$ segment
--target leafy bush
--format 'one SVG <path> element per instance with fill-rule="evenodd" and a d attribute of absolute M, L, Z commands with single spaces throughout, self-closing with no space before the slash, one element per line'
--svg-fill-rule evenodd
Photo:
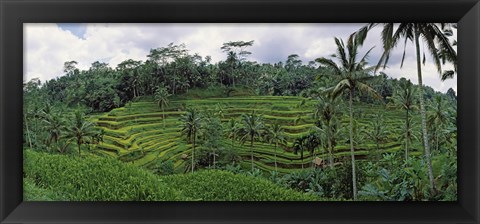
<path fill-rule="evenodd" d="M 38 187 L 48 190 L 58 192 L 70 201 L 152 201 L 175 200 L 181 200 L 185 199 L 176 191 L 168 187 L 153 174 L 129 164 L 125 164 L 115 160 L 103 158 L 89 157 L 84 158 L 35 152 L 28 150 L 24 150 L 24 175 L 33 181 Z"/>
<path fill-rule="evenodd" d="M 456 156 L 453 162 L 446 164 L 441 174 L 442 179 L 440 181 L 440 185 L 444 191 L 444 197 L 439 199 L 441 200 L 452 201 L 456 201 L 457 199 L 457 165 Z"/>
<path fill-rule="evenodd" d="M 240 165 L 236 164 L 238 165 L 234 165 L 228 164 L 225 166 L 225 170 L 235 174 L 239 174 L 243 172 L 243 171 Z"/>
<path fill-rule="evenodd" d="M 65 200 L 63 197 L 56 192 L 38 187 L 32 180 L 28 178 L 24 178 L 23 181 L 23 193 L 24 201 L 60 201 Z"/>
<path fill-rule="evenodd" d="M 283 184 L 288 187 L 301 191 L 315 194 L 322 197 L 342 199 L 348 199 L 352 198 L 351 175 L 348 168 L 343 166 L 337 166 L 339 167 L 332 168 L 328 167 L 323 169 L 310 169 L 285 175 L 282 179 Z"/>
<path fill-rule="evenodd" d="M 174 164 L 172 160 L 163 161 L 159 160 L 158 160 L 156 164 L 151 168 L 154 173 L 160 175 L 170 175 L 174 173 Z"/>
<path fill-rule="evenodd" d="M 190 197 L 197 200 L 216 201 L 312 201 L 321 199 L 314 195 L 306 194 L 279 186 L 265 179 L 250 176 L 242 174 L 234 174 L 228 171 L 214 170 L 203 170 L 193 174 L 173 175 L 162 177 L 165 183 L 169 183 L 169 186 L 174 187 Z"/>
<path fill-rule="evenodd" d="M 247 172 L 246 174 L 253 177 L 261 177 L 263 176 L 263 172 L 259 169 L 258 168 L 254 168 L 253 170 Z"/>
<path fill-rule="evenodd" d="M 305 171 L 295 172 L 291 173 L 284 176 L 284 181 L 285 185 L 293 189 L 306 192 L 308 188 L 311 181 L 311 171 L 309 170 L 303 170 Z"/>
<path fill-rule="evenodd" d="M 417 200 L 441 200 L 454 201 L 457 197 L 457 189 L 456 178 L 457 168 L 456 157 L 448 158 L 444 155 L 435 156 L 431 159 L 434 167 L 435 180 L 437 188 L 437 194 L 430 193 L 430 184 L 428 178 L 426 166 L 425 162 L 420 159 L 415 159 L 411 158 L 406 161 L 401 162 L 395 154 L 384 155 L 384 158 L 376 164 L 370 163 L 367 174 L 369 183 L 362 187 L 359 194 L 363 200 L 383 200 L 394 201 Z"/>

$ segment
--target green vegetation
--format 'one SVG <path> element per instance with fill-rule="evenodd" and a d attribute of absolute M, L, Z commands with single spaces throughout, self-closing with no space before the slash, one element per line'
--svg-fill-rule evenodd
<path fill-rule="evenodd" d="M 236 174 L 226 171 L 211 170 L 185 175 L 173 175 L 161 177 L 140 168 L 111 159 L 92 157 L 83 158 L 70 156 L 54 155 L 25 150 L 25 163 L 24 196 L 26 200 L 35 200 L 96 201 L 168 201 L 189 200 L 226 201 L 244 200 L 261 201 L 273 200 L 278 201 L 322 200 L 314 195 L 299 192 L 279 186 L 264 179 L 260 179 L 242 174 Z"/>
<path fill-rule="evenodd" d="M 220 200 L 235 201 L 305 201 L 320 200 L 314 195 L 305 194 L 282 187 L 278 186 L 267 180 L 240 174 L 235 174 L 225 171 L 207 170 L 192 174 L 178 175 L 173 175 L 162 178 L 164 181 L 177 188 L 181 191 L 197 200 L 216 201 Z"/>
<path fill-rule="evenodd" d="M 181 195 L 168 187 L 152 173 L 139 169 L 134 166 L 110 159 L 95 157 L 84 158 L 78 157 L 58 155 L 52 155 L 34 152 L 28 150 L 24 152 L 24 172 L 27 178 L 34 180 L 36 185 L 51 191 L 55 191 L 66 199 L 76 201 L 139 201 L 162 200 L 181 200 Z"/>
<path fill-rule="evenodd" d="M 402 24 L 394 37 L 389 35 L 394 27 L 387 24 L 382 38 L 385 52 L 377 66 L 368 66 L 369 49 L 361 58 L 357 57 L 367 33 L 375 24 L 370 24 L 351 35 L 345 43 L 340 38 L 334 38 L 337 51 L 331 58 L 319 58 L 305 66 L 296 54 L 288 56 L 286 61 L 274 64 L 250 62 L 248 49 L 255 41 L 235 41 L 225 43 L 221 48 L 227 56 L 226 60 L 212 64 L 209 56 L 191 55 L 183 44 L 151 49 L 147 62 L 126 60 L 113 69 L 104 63 L 94 62 L 89 70 L 77 70 L 75 61 L 64 62 L 64 76 L 42 83 L 37 78 L 24 84 L 24 195 L 26 200 L 125 201 L 202 200 L 216 201 L 229 200 L 252 201 L 335 200 L 456 200 L 456 154 L 457 150 L 456 107 L 457 99 L 452 88 L 445 94 L 423 85 L 415 85 L 409 80 L 388 78 L 386 73 L 373 73 L 387 63 L 390 52 L 401 37 L 418 41 L 420 35 L 429 43 L 429 51 L 445 49 L 445 43 L 433 47 L 429 40 L 439 41 L 440 33 L 430 36 L 427 31 L 437 25 Z M 443 55 L 433 55 L 435 59 L 453 60 L 447 49 Z"/>

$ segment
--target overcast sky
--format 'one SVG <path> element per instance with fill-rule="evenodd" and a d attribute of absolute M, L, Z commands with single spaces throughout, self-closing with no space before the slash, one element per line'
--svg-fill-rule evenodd
<path fill-rule="evenodd" d="M 291 54 L 298 54 L 305 64 L 319 57 L 328 57 L 335 52 L 336 46 L 334 42 L 334 36 L 346 40 L 350 34 L 358 30 L 363 24 L 54 24 L 24 24 L 24 81 L 34 78 L 39 78 L 43 81 L 63 75 L 63 62 L 73 60 L 77 61 L 79 69 L 88 69 L 94 61 L 106 62 L 113 68 L 126 59 L 140 60 L 145 61 L 151 48 L 163 47 L 172 42 L 176 44 L 184 43 L 191 53 L 199 53 L 202 57 L 211 56 L 213 62 L 225 60 L 226 56 L 220 48 L 224 42 L 241 40 L 245 41 L 254 40 L 254 45 L 247 49 L 253 53 L 247 59 L 253 61 L 273 63 L 286 60 L 287 56 Z M 407 52 L 403 68 L 400 69 L 401 56 L 403 52 L 403 44 L 399 44 L 390 58 L 389 66 L 384 72 L 391 77 L 405 77 L 414 83 L 418 83 L 416 68 L 415 50 L 412 44 L 407 45 Z M 457 89 L 456 78 L 442 82 L 431 60 L 427 57 L 426 65 L 422 69 L 425 84 L 445 93 L 449 88 Z M 370 54 L 370 64 L 375 65 L 378 61 L 382 48 L 379 32 L 381 28 L 375 28 L 369 35 L 366 42 L 361 50 L 361 55 L 371 47 L 375 47 Z M 445 69 L 452 68 L 448 64 Z"/>

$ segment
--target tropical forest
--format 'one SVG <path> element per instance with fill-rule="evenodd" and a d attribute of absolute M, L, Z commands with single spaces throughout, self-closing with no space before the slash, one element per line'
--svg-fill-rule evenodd
<path fill-rule="evenodd" d="M 336 49 L 334 54 L 317 56 L 314 60 L 305 61 L 295 52 L 290 52 L 280 61 L 273 63 L 253 60 L 256 52 L 252 50 L 259 41 L 249 39 L 234 39 L 217 46 L 204 42 L 204 46 L 221 52 L 225 59 L 217 61 L 208 56 L 190 51 L 187 44 L 176 42 L 150 48 L 145 60 L 127 59 L 118 64 L 110 64 L 100 60 L 92 62 L 89 68 L 78 68 L 79 62 L 65 57 L 61 75 L 47 80 L 32 78 L 23 82 L 23 176 L 24 200 L 29 201 L 364 201 L 457 201 L 457 97 L 454 88 L 442 92 L 433 88 L 424 80 L 426 63 L 434 66 L 435 81 L 441 83 L 456 76 L 456 24 L 442 23 L 370 23 L 361 25 L 343 38 L 331 34 L 331 38 L 321 43 Z M 401 61 L 400 71 L 412 73 L 407 77 L 393 77 L 385 70 L 393 59 Z M 373 48 L 382 53 L 377 57 L 370 57 Z M 370 47 L 371 37 L 382 40 Z M 407 63 L 405 55 L 412 55 L 413 63 Z M 381 31 L 378 35 L 373 33 L 373 28 Z"/>

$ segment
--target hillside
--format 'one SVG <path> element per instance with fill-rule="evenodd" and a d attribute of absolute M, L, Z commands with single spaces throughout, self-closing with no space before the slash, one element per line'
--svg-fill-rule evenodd
<path fill-rule="evenodd" d="M 254 110 L 257 114 L 262 114 L 267 125 L 277 123 L 284 127 L 287 143 L 278 150 L 277 159 L 279 172 L 287 173 L 301 169 L 302 161 L 300 156 L 293 153 L 292 145 L 295 139 L 307 134 L 314 126 L 313 111 L 317 101 L 300 97 L 272 96 L 236 96 L 232 97 L 218 97 L 194 99 L 173 99 L 164 114 L 155 102 L 147 100 L 132 103 L 99 116 L 95 116 L 92 120 L 105 131 L 104 141 L 97 146 L 99 154 L 116 157 L 123 161 L 132 163 L 138 166 L 148 167 L 159 161 L 172 160 L 177 173 L 182 172 L 185 161 L 181 158 L 182 154 L 189 154 L 192 148 L 191 144 L 187 144 L 185 138 L 181 136 L 179 119 L 187 107 L 195 107 L 202 111 L 211 110 L 218 105 L 223 106 L 222 122 L 226 123 L 230 118 L 238 118 L 243 114 L 248 114 Z M 373 115 L 380 112 L 384 112 L 386 128 L 390 131 L 387 142 L 383 142 L 380 146 L 381 152 L 393 152 L 402 150 L 401 143 L 398 139 L 398 130 L 402 127 L 404 120 L 404 111 L 392 109 L 385 109 L 384 105 L 360 104 L 355 106 L 355 110 L 362 111 L 357 120 L 360 127 L 367 127 L 371 126 Z M 265 142 L 254 142 L 254 158 L 256 166 L 263 170 L 270 171 L 274 169 L 274 146 Z M 246 160 L 242 162 L 244 166 L 249 166 L 250 151 L 248 143 L 242 144 L 237 140 L 232 140 L 228 138 L 223 138 L 223 146 L 233 148 Z M 359 160 L 366 158 L 375 147 L 373 140 L 365 139 L 356 147 L 355 153 Z M 348 141 L 340 142 L 335 148 L 334 157 L 339 161 L 344 157 L 349 156 L 349 145 Z M 308 168 L 313 158 L 311 153 L 305 153 L 303 161 L 303 165 Z M 348 118 L 345 113 L 341 120 L 345 127 L 348 123 Z M 326 152 L 320 149 L 322 153 L 318 157 L 326 159 Z M 416 150 L 412 150 L 412 155 L 420 155 Z M 165 128 L 163 128 L 163 115 L 165 115 Z"/>
<path fill-rule="evenodd" d="M 24 199 L 28 201 L 43 201 L 54 200 L 77 201 L 188 201 L 196 200 L 213 201 L 247 200 L 252 201 L 290 201 L 321 200 L 317 197 L 281 187 L 264 179 L 238 174 L 234 174 L 226 171 L 212 170 L 201 171 L 193 174 L 175 175 L 160 177 L 142 169 L 113 159 L 93 157 L 91 156 L 82 158 L 62 155 L 54 155 L 25 150 L 24 181 Z"/>

